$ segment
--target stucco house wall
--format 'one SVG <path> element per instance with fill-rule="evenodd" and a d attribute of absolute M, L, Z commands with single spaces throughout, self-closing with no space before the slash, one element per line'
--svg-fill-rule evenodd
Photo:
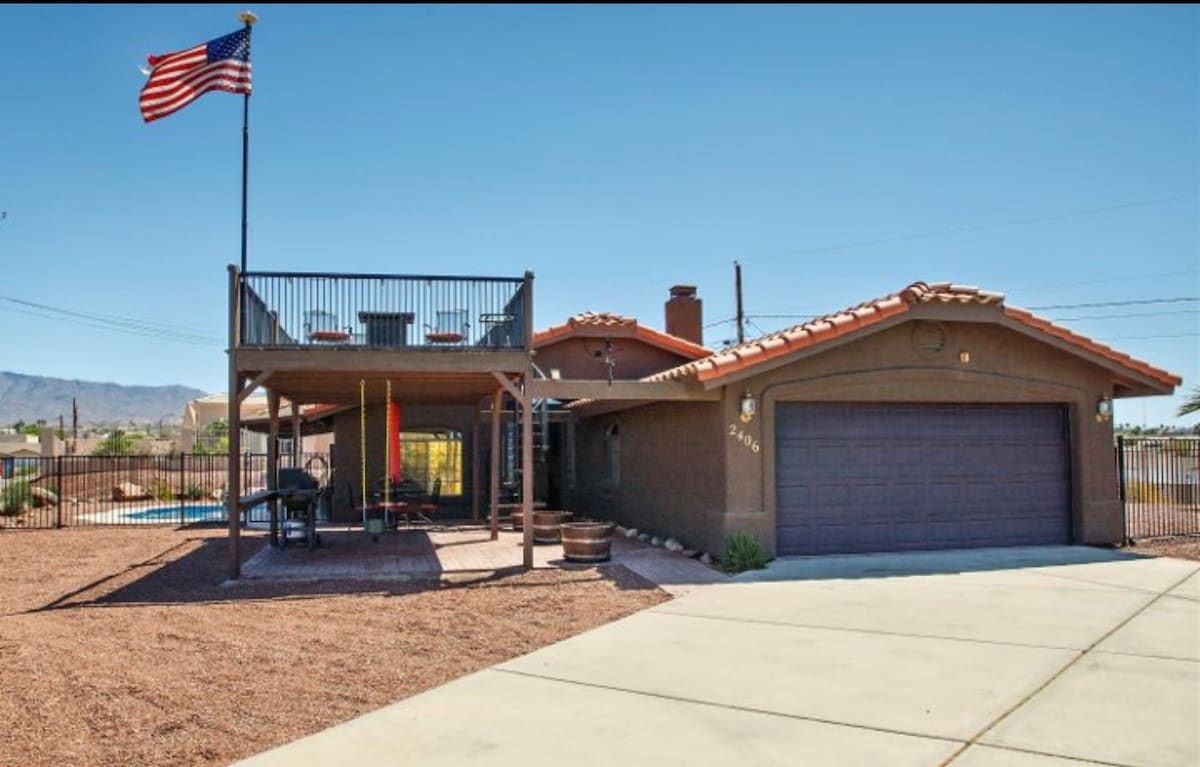
<path fill-rule="evenodd" d="M 571 510 L 599 518 L 613 519 L 624 525 L 662 536 L 676 536 L 687 545 L 719 552 L 726 494 L 723 444 L 720 429 L 720 402 L 664 402 L 585 420 L 576 426 L 577 485 L 570 497 Z M 605 432 L 614 423 L 619 429 L 620 474 L 618 483 L 609 482 Z"/>
<path fill-rule="evenodd" d="M 579 472 L 593 476 L 580 486 L 581 498 L 598 498 L 595 511 L 630 525 L 683 538 L 686 544 L 719 552 L 725 537 L 736 530 L 754 534 L 771 554 L 775 554 L 775 407 L 782 402 L 956 403 L 1053 403 L 1065 406 L 1069 427 L 1072 535 L 1076 543 L 1115 544 L 1123 539 L 1123 518 L 1118 495 L 1111 423 L 1094 418 L 1099 398 L 1112 395 L 1113 373 L 1076 356 L 994 323 L 951 321 L 964 310 L 920 309 L 889 328 L 725 385 L 720 403 L 661 403 L 588 419 L 579 428 Z M 612 421 L 621 424 L 622 481 L 619 487 L 606 487 L 594 479 L 604 475 L 603 428 Z M 920 322 L 938 322 L 948 338 L 943 350 L 933 355 L 913 341 Z M 741 400 L 748 389 L 756 401 L 757 415 L 749 424 L 739 420 Z M 960 362 L 959 352 L 969 352 L 969 362 Z"/>

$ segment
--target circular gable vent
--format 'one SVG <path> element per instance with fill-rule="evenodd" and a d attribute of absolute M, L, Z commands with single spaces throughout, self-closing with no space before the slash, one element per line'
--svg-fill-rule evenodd
<path fill-rule="evenodd" d="M 939 322 L 919 321 L 912 327 L 911 342 L 914 349 L 921 357 L 932 358 L 942 355 L 949 343 L 948 331 L 945 325 Z"/>

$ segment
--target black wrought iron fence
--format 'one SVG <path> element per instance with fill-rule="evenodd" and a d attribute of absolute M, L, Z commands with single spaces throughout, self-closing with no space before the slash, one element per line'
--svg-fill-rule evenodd
<path fill-rule="evenodd" d="M 1124 508 L 1126 537 L 1130 540 L 1185 535 L 1200 535 L 1200 437 L 1118 437 L 1116 449 L 1121 498 Z"/>
<path fill-rule="evenodd" d="M 242 322 L 240 344 L 251 346 L 337 346 L 397 348 L 411 346 L 446 349 L 467 348 L 523 348 L 525 344 L 525 299 L 532 277 L 519 278 L 335 274 L 314 273 L 249 272 L 242 275 Z"/>
<path fill-rule="evenodd" d="M 227 455 L 183 454 L 143 456 L 67 456 L 9 459 L 0 462 L 0 528 L 48 528 L 111 525 L 179 525 L 227 522 L 228 470 Z M 241 481 L 238 495 L 246 495 L 267 486 L 267 455 L 247 453 L 241 457 Z M 281 458 L 281 467 L 297 465 L 308 469 L 321 483 L 329 480 L 329 457 L 322 453 L 305 453 L 295 462 L 290 455 Z M 248 522 L 265 521 L 266 507 L 260 507 L 248 513 Z"/>

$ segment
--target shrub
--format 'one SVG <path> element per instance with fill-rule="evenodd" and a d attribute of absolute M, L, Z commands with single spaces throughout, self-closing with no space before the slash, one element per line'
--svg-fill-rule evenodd
<path fill-rule="evenodd" d="M 720 558 L 721 567 L 726 573 L 735 574 L 750 570 L 762 569 L 768 563 L 769 558 L 757 540 L 753 536 L 740 532 L 735 532 L 727 539 L 724 551 Z"/>
<path fill-rule="evenodd" d="M 149 488 L 150 492 L 156 500 L 160 500 L 165 501 L 174 500 L 175 495 L 171 485 L 168 481 L 161 479 L 156 479 Z"/>
<path fill-rule="evenodd" d="M 200 485 L 192 484 L 187 487 L 184 495 L 186 499 L 195 501 L 206 498 L 208 494 L 205 488 Z"/>
<path fill-rule="evenodd" d="M 32 505 L 32 496 L 31 487 L 28 482 L 22 480 L 8 483 L 0 494 L 0 513 L 7 516 L 15 516 L 20 514 Z"/>

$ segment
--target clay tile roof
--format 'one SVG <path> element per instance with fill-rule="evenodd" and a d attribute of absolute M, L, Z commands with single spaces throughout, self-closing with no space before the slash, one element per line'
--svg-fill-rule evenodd
<path fill-rule="evenodd" d="M 617 336 L 632 336 L 652 345 L 668 350 L 686 358 L 697 359 L 709 356 L 712 352 L 707 348 L 677 336 L 639 325 L 637 319 L 609 312 L 589 312 L 573 315 L 566 322 L 535 333 L 533 339 L 534 347 L 538 348 L 574 335 L 578 331 L 610 331 Z"/>
<path fill-rule="evenodd" d="M 929 303 L 986 305 L 1001 308 L 1006 316 L 1075 345 L 1085 351 L 1100 355 L 1161 383 L 1174 386 L 1182 382 L 1179 377 L 1128 356 L 1021 309 L 1004 306 L 1005 294 L 947 282 L 935 283 L 915 282 L 898 292 L 784 329 L 642 379 L 648 381 L 663 381 L 693 378 L 703 381 L 717 379 L 799 350 L 819 345 L 864 329 L 895 315 L 907 312 L 910 306 Z"/>
<path fill-rule="evenodd" d="M 592 327 L 637 327 L 636 319 L 613 313 L 605 312 L 584 312 L 570 318 L 567 323 L 573 327 L 587 326 Z"/>

